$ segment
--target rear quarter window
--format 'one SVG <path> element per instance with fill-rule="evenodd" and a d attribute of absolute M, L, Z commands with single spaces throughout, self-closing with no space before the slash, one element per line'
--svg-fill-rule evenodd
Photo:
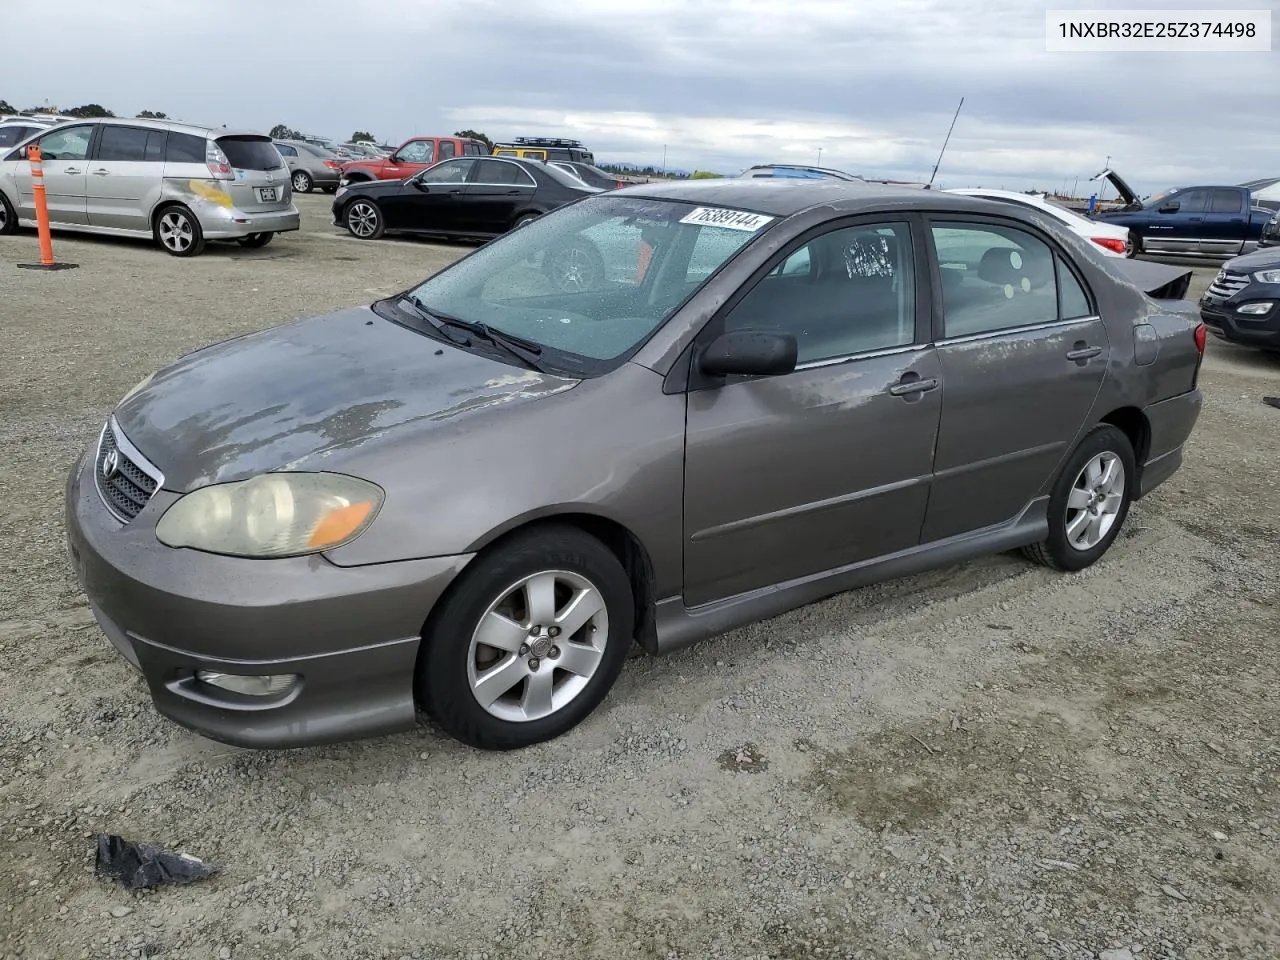
<path fill-rule="evenodd" d="M 226 155 L 231 167 L 248 170 L 269 170 L 278 169 L 284 166 L 283 162 L 273 143 L 269 139 L 253 137 L 222 137 L 216 141 Z"/>
<path fill-rule="evenodd" d="M 206 142 L 205 138 L 190 134 L 171 132 L 168 137 L 165 153 L 165 160 L 170 163 L 195 163 L 204 164 L 206 160 Z"/>

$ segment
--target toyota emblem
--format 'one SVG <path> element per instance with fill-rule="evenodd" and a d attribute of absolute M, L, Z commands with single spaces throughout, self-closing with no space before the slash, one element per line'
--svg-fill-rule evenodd
<path fill-rule="evenodd" d="M 119 451 L 113 448 L 105 454 L 101 467 L 101 472 L 104 479 L 109 480 L 117 474 L 119 467 Z"/>

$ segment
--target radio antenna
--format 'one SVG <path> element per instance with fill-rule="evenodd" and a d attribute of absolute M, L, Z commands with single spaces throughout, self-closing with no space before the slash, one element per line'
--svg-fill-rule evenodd
<path fill-rule="evenodd" d="M 962 97 L 956 111 L 940 152 L 938 159 L 934 167 L 929 182 L 924 189 L 930 189 L 940 165 L 941 161 L 957 119 L 964 102 L 964 97 Z"/>

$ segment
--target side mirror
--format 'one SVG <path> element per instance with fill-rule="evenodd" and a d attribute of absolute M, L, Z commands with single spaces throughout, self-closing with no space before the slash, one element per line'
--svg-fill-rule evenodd
<path fill-rule="evenodd" d="M 422 192 L 429 192 L 431 184 L 420 178 L 415 178 L 411 181 L 416 189 Z"/>
<path fill-rule="evenodd" d="M 769 331 L 744 330 L 725 333 L 710 343 L 697 359 L 700 372 L 712 376 L 741 375 L 764 376 L 785 374 L 795 370 L 798 353 L 798 343 L 793 335 Z"/>
<path fill-rule="evenodd" d="M 1158 208 L 1158 212 L 1163 213 L 1176 213 L 1180 208 L 1180 203 L 1176 202 L 1171 202 L 1163 205 Z"/>

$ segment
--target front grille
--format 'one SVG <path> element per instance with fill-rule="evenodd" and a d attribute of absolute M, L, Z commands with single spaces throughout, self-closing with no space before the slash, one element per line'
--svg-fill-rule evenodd
<path fill-rule="evenodd" d="M 1276 218 L 1269 221 L 1264 227 L 1262 233 L 1262 238 L 1271 241 L 1276 241 L 1280 242 L 1280 218 Z"/>
<path fill-rule="evenodd" d="M 1222 270 L 1206 290 L 1210 296 L 1220 299 L 1226 299 L 1232 296 L 1249 284 L 1249 275 Z"/>
<path fill-rule="evenodd" d="M 97 489 L 107 508 L 119 521 L 127 522 L 135 517 L 155 493 L 163 479 L 158 470 L 141 456 L 122 436 L 113 418 L 103 429 L 95 461 L 95 477 Z"/>

